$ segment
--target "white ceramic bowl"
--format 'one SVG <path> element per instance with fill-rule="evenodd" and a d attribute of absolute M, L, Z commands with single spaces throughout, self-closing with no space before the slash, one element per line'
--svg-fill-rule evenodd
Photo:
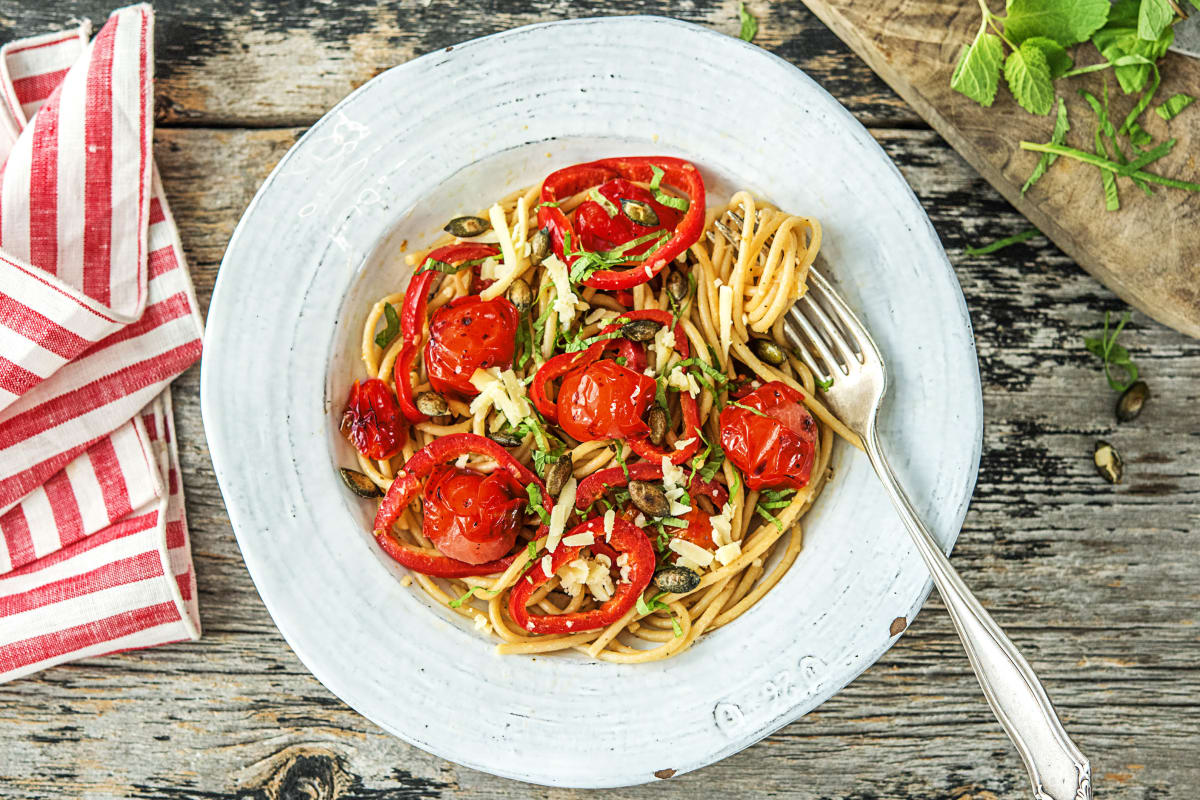
<path fill-rule="evenodd" d="M 660 18 L 626 17 L 534 25 L 469 42 L 411 61 L 371 80 L 322 118 L 282 160 L 247 210 L 228 248 L 211 303 L 202 382 L 203 413 L 216 471 L 247 566 L 274 620 L 299 657 L 330 690 L 388 731 L 434 754 L 494 774 L 547 785 L 610 787 L 652 781 L 657 771 L 690 771 L 738 751 L 817 706 L 870 665 L 894 642 L 893 620 L 912 620 L 930 590 L 930 580 L 864 457 L 839 444 L 835 477 L 807 518 L 803 553 L 782 582 L 745 616 L 705 638 L 681 657 L 647 665 L 611 665 L 572 654 L 533 658 L 495 655 L 493 644 L 398 580 L 404 572 L 377 549 L 369 533 L 373 508 L 342 488 L 334 466 L 354 463 L 335 426 L 350 381 L 362 375 L 357 343 L 366 309 L 379 295 L 402 288 L 409 276 L 397 256 L 400 240 L 423 243 L 449 218 L 573 162 L 620 154 L 680 154 L 699 164 L 714 197 L 743 186 L 789 210 L 819 217 L 824 227 L 824 260 L 888 358 L 891 388 L 881 425 L 890 456 L 924 518 L 948 550 L 966 513 L 979 461 L 982 415 L 977 362 L 963 297 L 934 231 L 905 181 L 873 139 L 837 102 L 799 70 L 758 48 L 700 27 Z"/>

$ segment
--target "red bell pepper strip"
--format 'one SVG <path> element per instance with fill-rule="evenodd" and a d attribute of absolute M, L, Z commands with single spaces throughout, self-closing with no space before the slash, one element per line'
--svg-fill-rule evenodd
<path fill-rule="evenodd" d="M 640 528 L 619 517 L 614 520 L 612 533 L 606 541 L 611 550 L 628 556 L 629 582 L 616 584 L 613 596 L 593 610 L 552 615 L 531 614 L 527 606 L 530 595 L 550 578 L 544 571 L 541 561 L 535 562 L 517 582 L 510 592 L 509 613 L 520 629 L 533 634 L 566 634 L 602 628 L 618 620 L 634 606 L 652 578 L 656 565 L 656 555 L 650 540 Z M 575 527 L 569 534 L 590 533 L 599 541 L 592 547 L 598 547 L 605 539 L 603 518 L 593 518 Z M 551 572 L 555 572 L 564 564 L 576 558 L 584 546 L 568 547 L 561 544 L 551 557 Z"/>
<path fill-rule="evenodd" d="M 595 472 L 585 477 L 577 486 L 575 503 L 576 509 L 582 511 L 598 500 L 607 490 L 621 488 L 628 485 L 629 480 L 656 481 L 663 478 L 661 463 L 637 462 L 627 465 L 630 477 L 626 479 L 624 471 L 619 466 Z M 713 482 L 705 481 L 693 471 L 689 471 L 686 487 L 689 494 L 694 495 L 698 494 L 708 497 L 719 510 L 729 499 L 728 491 L 723 485 Z"/>
<path fill-rule="evenodd" d="M 568 167 L 554 172 L 543 181 L 539 211 L 539 226 L 550 230 L 552 244 L 557 255 L 569 266 L 575 260 L 566 256 L 564 251 L 566 236 L 570 233 L 572 245 L 578 247 L 579 238 L 567 217 L 556 204 L 560 201 L 614 178 L 622 178 L 636 182 L 650 182 L 654 175 L 653 167 L 663 170 L 663 182 L 686 192 L 690 204 L 671 237 L 661 243 L 646 259 L 630 262 L 630 268 L 623 270 L 599 270 L 583 281 L 585 285 L 606 291 L 628 289 L 647 282 L 661 271 L 673 259 L 697 241 L 703 232 L 705 217 L 705 188 L 699 169 L 681 158 L 657 157 L 623 157 L 604 159 Z"/>
<path fill-rule="evenodd" d="M 479 454 L 491 458 L 523 487 L 533 483 L 541 492 L 548 513 L 554 505 L 539 478 L 509 454 L 507 450 L 489 439 L 470 433 L 458 433 L 439 437 L 413 455 L 400 469 L 379 508 L 373 525 L 376 540 L 384 551 L 401 564 L 415 571 L 439 577 L 458 577 L 489 574 L 504 570 L 522 551 L 498 560 L 474 565 L 441 555 L 435 556 L 400 543 L 390 534 L 390 528 L 406 507 L 422 491 L 423 483 L 437 465 L 451 463 L 463 454 Z"/>
<path fill-rule="evenodd" d="M 416 272 L 411 280 L 405 294 L 401 314 L 401 334 L 403 346 L 395 361 L 393 373 L 399 404 L 405 417 L 413 424 L 426 421 L 430 418 L 418 410 L 414 404 L 411 377 L 413 365 L 420 348 L 423 329 L 426 321 L 426 312 L 431 286 L 440 273 L 432 269 Z M 421 265 L 433 260 L 453 265 L 466 261 L 498 255 L 498 249 L 490 245 L 466 243 L 445 246 L 431 251 Z"/>

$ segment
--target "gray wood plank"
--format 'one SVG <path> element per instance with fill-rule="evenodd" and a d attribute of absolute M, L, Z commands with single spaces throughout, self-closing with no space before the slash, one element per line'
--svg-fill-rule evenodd
<path fill-rule="evenodd" d="M 880 129 L 874 132 L 920 196 L 955 264 L 975 325 L 983 376 L 986 423 L 982 477 L 953 561 L 1039 671 L 1081 748 L 1092 758 L 1098 794 L 1115 799 L 1184 797 L 1200 780 L 1194 753 L 1200 751 L 1197 598 L 1200 594 L 1200 554 L 1194 546 L 1200 479 L 1195 409 L 1200 398 L 1200 345 L 1137 314 L 1123 338 L 1155 392 L 1147 411 L 1132 425 L 1117 426 L 1110 410 L 1114 397 L 1081 341 L 1119 301 L 1041 238 L 986 257 L 968 258 L 962 247 L 1019 231 L 1027 224 L 936 136 L 929 131 Z M 389 737 L 340 702 L 311 677 L 280 638 L 245 572 L 211 470 L 198 407 L 198 369 L 192 368 L 176 385 L 176 410 L 205 631 L 204 641 L 88 660 L 0 686 L 0 783 L 4 797 L 286 798 L 569 798 L 591 793 L 545 789 L 494 778 L 443 761 Z M 810 715 L 744 752 L 695 774 L 614 794 L 634 798 L 691 798 L 719 790 L 731 796 L 965 798 L 1022 797 L 1027 794 L 1024 768 L 990 715 L 936 596 L 894 648 L 852 685 Z M 225 244 L 256 187 L 301 129 L 231 130 L 195 128 L 158 131 L 156 151 L 204 306 Z M 1094 475 L 1089 454 L 1096 437 L 1109 438 L 1127 458 L 1126 483 L 1113 488 Z"/>
<path fill-rule="evenodd" d="M 730 0 L 592 0 L 464 3 L 422 0 L 382 3 L 366 0 L 314 3 L 299 0 L 178 0 L 157 3 L 156 64 L 158 121 L 162 124 L 241 126 L 309 125 L 349 92 L 386 68 L 465 40 L 527 24 L 554 19 L 642 13 L 661 14 L 711 26 L 735 36 L 738 31 L 737 3 Z M 861 118 L 875 123 L 923 125 L 919 118 L 801 3 L 778 1 L 749 3 L 761 21 L 757 43 L 805 69 Z M 0 5 L 0 40 L 46 31 L 78 16 L 102 22 L 111 6 L 100 0 L 1 0 Z"/>

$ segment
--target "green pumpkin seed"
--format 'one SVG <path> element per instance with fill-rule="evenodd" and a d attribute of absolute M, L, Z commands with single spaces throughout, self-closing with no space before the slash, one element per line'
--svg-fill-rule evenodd
<path fill-rule="evenodd" d="M 647 417 L 647 422 L 650 429 L 650 442 L 656 446 L 661 446 L 665 437 L 667 426 L 667 419 L 664 409 L 656 405 L 649 410 Z"/>
<path fill-rule="evenodd" d="M 539 266 L 550 253 L 550 237 L 548 228 L 540 228 L 533 236 L 531 242 L 530 262 L 532 266 Z"/>
<path fill-rule="evenodd" d="M 370 498 L 382 496 L 383 492 L 366 474 L 346 468 L 339 468 L 339 473 L 345 485 L 359 497 Z"/>
<path fill-rule="evenodd" d="M 436 393 L 431 391 L 420 392 L 413 400 L 417 408 L 421 413 L 431 417 L 442 416 L 448 414 L 450 410 L 446 400 Z"/>
<path fill-rule="evenodd" d="M 507 298 L 516 308 L 519 313 L 525 313 L 532 307 L 533 301 L 533 297 L 531 289 L 528 283 L 524 280 L 519 278 L 514 280 L 507 291 Z"/>
<path fill-rule="evenodd" d="M 1129 422 L 1136 418 L 1141 412 L 1150 395 L 1148 385 L 1143 381 L 1139 380 L 1130 385 L 1121 395 L 1116 405 L 1116 416 L 1119 422 Z"/>
<path fill-rule="evenodd" d="M 776 366 L 782 365 L 786 359 L 786 354 L 782 347 L 770 340 L 766 339 L 754 339 L 752 348 L 756 356 L 764 362 L 771 365 Z"/>
<path fill-rule="evenodd" d="M 513 448 L 518 447 L 523 443 L 523 438 L 513 433 L 500 431 L 496 431 L 489 434 L 488 438 L 506 448 Z"/>
<path fill-rule="evenodd" d="M 1098 441 L 1094 451 L 1094 463 L 1099 475 L 1112 484 L 1120 484 L 1123 474 L 1123 460 L 1117 450 L 1108 443 L 1103 441 Z"/>
<path fill-rule="evenodd" d="M 491 228 L 490 222 L 482 218 L 473 216 L 462 216 L 450 220 L 444 228 L 445 231 L 458 238 L 471 238 L 479 235 Z"/>
<path fill-rule="evenodd" d="M 634 480 L 629 482 L 628 486 L 632 502 L 638 510 L 649 516 L 656 517 L 664 517 L 669 515 L 670 505 L 662 489 L 650 482 Z"/>
<path fill-rule="evenodd" d="M 625 198 L 620 201 L 622 209 L 628 218 L 637 224 L 648 227 L 658 226 L 659 222 L 659 218 L 653 208 L 647 203 L 629 198 Z"/>
<path fill-rule="evenodd" d="M 650 319 L 637 319 L 629 322 L 623 325 L 620 330 L 622 336 L 632 341 L 639 342 L 650 341 L 662 326 L 660 322 Z"/>
<path fill-rule="evenodd" d="M 666 282 L 666 288 L 668 293 L 673 300 L 678 303 L 682 302 L 689 294 L 689 288 L 688 281 L 684 274 L 676 270 L 672 270 L 667 277 Z"/>
<path fill-rule="evenodd" d="M 675 594 L 683 594 L 694 590 L 700 583 L 700 576 L 690 569 L 680 566 L 672 566 L 661 569 L 655 573 L 653 580 L 657 587 L 663 591 Z"/>
<path fill-rule="evenodd" d="M 572 477 L 573 469 L 573 461 L 570 453 L 566 453 L 555 462 L 547 467 L 546 474 L 546 491 L 551 496 L 557 498 L 568 480 Z"/>

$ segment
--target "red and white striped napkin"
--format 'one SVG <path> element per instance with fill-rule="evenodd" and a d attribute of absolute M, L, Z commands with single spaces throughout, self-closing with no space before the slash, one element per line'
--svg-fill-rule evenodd
<path fill-rule="evenodd" d="M 153 105 L 153 11 L 145 4 L 117 10 L 89 43 L 90 26 L 12 42 L 0 48 L 0 368 L 0 683 L 72 659 L 199 637 L 200 630 L 168 384 L 200 356 L 202 323 L 176 230 L 152 159 Z"/>

